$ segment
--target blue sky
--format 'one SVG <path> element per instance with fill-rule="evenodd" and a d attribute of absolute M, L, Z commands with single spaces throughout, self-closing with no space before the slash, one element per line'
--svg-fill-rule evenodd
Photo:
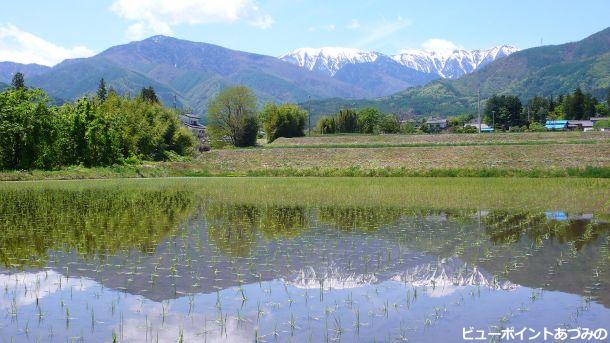
<path fill-rule="evenodd" d="M 0 15 L 0 60 L 54 64 L 65 58 L 88 56 L 99 52 L 111 46 L 157 34 L 164 34 L 186 39 L 212 43 L 235 49 L 277 56 L 299 47 L 342 46 L 393 54 L 405 49 L 446 49 L 456 47 L 471 49 L 486 48 L 502 44 L 514 45 L 522 49 L 539 45 L 542 38 L 544 44 L 557 44 L 581 39 L 610 25 L 610 0 L 568 0 L 441 1 L 412 1 L 278 0 L 58 0 L 51 1 L 21 0 L 4 2 Z"/>

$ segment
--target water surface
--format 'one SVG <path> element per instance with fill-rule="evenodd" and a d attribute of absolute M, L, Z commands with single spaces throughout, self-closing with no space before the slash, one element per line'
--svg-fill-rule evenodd
<path fill-rule="evenodd" d="M 470 208 L 429 208 L 400 203 L 381 206 L 343 203 L 334 205 L 294 204 L 284 206 L 212 199 L 198 196 L 192 189 L 164 188 L 129 189 L 65 188 L 1 191 L 0 224 L 0 342 L 42 341 L 129 342 L 207 341 L 384 342 L 407 340 L 413 342 L 462 342 L 464 328 L 497 332 L 507 328 L 544 330 L 585 328 L 610 330 L 610 226 L 606 213 L 488 207 Z"/>

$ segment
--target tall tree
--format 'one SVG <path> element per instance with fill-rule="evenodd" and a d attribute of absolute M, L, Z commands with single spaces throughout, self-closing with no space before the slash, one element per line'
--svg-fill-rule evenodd
<path fill-rule="evenodd" d="M 214 144 L 220 145 L 227 139 L 233 146 L 251 146 L 255 145 L 258 131 L 258 123 L 256 115 L 256 98 L 253 92 L 248 87 L 241 86 L 227 88 L 220 92 L 215 98 L 211 100 L 208 106 L 208 128 L 209 134 Z"/>
<path fill-rule="evenodd" d="M 147 88 L 142 88 L 140 95 L 143 100 L 152 103 L 159 103 L 159 100 L 153 87 L 151 86 Z"/>
<path fill-rule="evenodd" d="M 606 102 L 607 103 L 609 110 L 610 108 L 610 88 L 609 88 L 607 93 Z"/>
<path fill-rule="evenodd" d="M 108 93 L 106 88 L 106 84 L 104 78 L 101 78 L 99 84 L 97 92 L 97 96 L 101 101 L 105 101 L 107 99 L 107 95 Z"/>
<path fill-rule="evenodd" d="M 12 85 L 14 89 L 24 89 L 25 87 L 24 75 L 20 72 L 17 72 L 13 77 L 12 81 Z"/>

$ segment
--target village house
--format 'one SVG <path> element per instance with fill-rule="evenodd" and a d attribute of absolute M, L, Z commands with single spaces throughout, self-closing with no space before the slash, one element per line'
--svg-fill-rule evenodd
<path fill-rule="evenodd" d="M 426 122 L 426 123 L 431 129 L 440 131 L 446 129 L 447 127 L 447 119 L 428 119 Z"/>
<path fill-rule="evenodd" d="M 592 131 L 594 125 L 593 121 L 589 120 L 568 120 L 567 126 L 568 125 L 569 130 L 590 131 Z"/>
<path fill-rule="evenodd" d="M 192 133 L 197 137 L 199 144 L 198 150 L 202 151 L 210 151 L 210 146 L 206 134 L 206 127 L 199 123 L 199 116 L 192 113 L 185 113 L 180 115 L 180 120 L 183 125 L 191 130 Z"/>

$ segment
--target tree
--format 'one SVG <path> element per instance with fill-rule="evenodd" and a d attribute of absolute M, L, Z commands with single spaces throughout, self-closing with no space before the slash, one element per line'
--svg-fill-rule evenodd
<path fill-rule="evenodd" d="M 208 130 L 212 140 L 215 145 L 222 145 L 227 139 L 233 146 L 246 146 L 255 145 L 258 128 L 258 122 L 256 116 L 256 98 L 253 92 L 249 88 L 242 86 L 237 86 L 224 89 L 214 98 L 208 103 Z"/>
<path fill-rule="evenodd" d="M 500 96 L 494 95 L 486 101 L 484 121 L 489 125 L 493 125 L 495 122 L 495 126 L 499 127 L 504 130 L 508 130 L 510 127 L 526 125 L 527 119 L 527 114 L 523 112 L 523 107 L 521 102 L 517 96 L 503 95 Z"/>
<path fill-rule="evenodd" d="M 368 134 L 374 133 L 377 129 L 380 121 L 383 115 L 380 111 L 374 108 L 364 108 L 359 111 L 357 115 L 357 124 L 359 128 L 361 133 L 370 133 Z"/>
<path fill-rule="evenodd" d="M 336 127 L 336 132 L 343 133 L 353 133 L 358 131 L 358 118 L 357 114 L 354 110 L 350 109 L 341 109 L 338 114 L 335 121 Z"/>
<path fill-rule="evenodd" d="M 100 79 L 100 80 L 97 92 L 97 96 L 101 101 L 105 101 L 107 99 L 107 95 L 108 93 L 106 88 L 106 84 L 104 78 Z"/>
<path fill-rule="evenodd" d="M 328 116 L 322 116 L 318 121 L 317 125 L 318 131 L 322 134 L 333 134 L 336 132 L 336 128 L 335 121 L 334 117 Z"/>
<path fill-rule="evenodd" d="M 24 76 L 21 72 L 17 72 L 13 77 L 12 82 L 12 87 L 15 89 L 20 90 L 25 88 L 25 85 Z"/>
<path fill-rule="evenodd" d="M 400 122 L 397 116 L 396 116 L 392 114 L 387 114 L 382 117 L 379 123 L 379 128 L 380 132 L 384 133 L 389 134 L 399 133 L 401 128 L 400 126 Z"/>
<path fill-rule="evenodd" d="M 280 137 L 284 137 L 288 138 L 293 137 L 300 137 L 304 136 L 305 123 L 307 119 L 307 113 L 297 105 L 293 104 L 288 104 L 276 105 L 271 103 L 266 105 L 260 115 L 261 122 L 266 133 L 268 142 L 271 142 Z"/>
<path fill-rule="evenodd" d="M 159 103 L 159 100 L 153 87 L 151 86 L 147 88 L 142 88 L 140 95 L 140 96 L 143 100 L 148 102 L 151 103 Z"/>
<path fill-rule="evenodd" d="M 606 100 L 607 105 L 610 110 L 610 88 L 609 88 L 607 93 Z"/>

